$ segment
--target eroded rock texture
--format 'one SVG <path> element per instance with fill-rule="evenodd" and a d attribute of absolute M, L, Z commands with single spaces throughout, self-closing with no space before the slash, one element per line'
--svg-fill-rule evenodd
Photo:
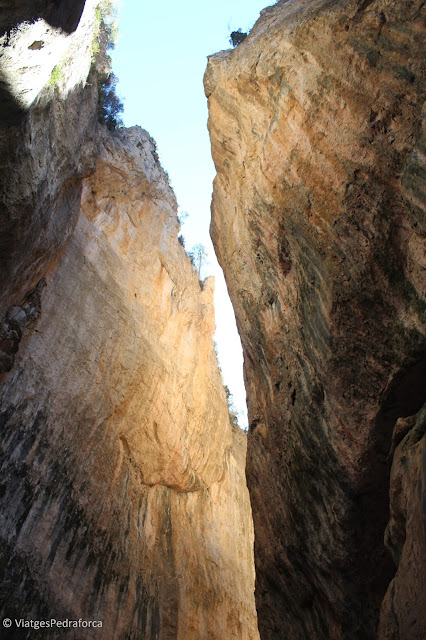
<path fill-rule="evenodd" d="M 97 81 L 92 65 L 94 38 L 94 2 L 64 2 L 12 3 L 0 18 L 6 31 L 0 43 L 1 188 L 0 389 L 0 613 L 14 620 L 101 620 L 103 629 L 2 628 L 2 638 L 101 638 L 105 640 L 188 640 L 236 638 L 258 640 L 254 595 L 253 528 L 244 471 L 246 436 L 230 425 L 227 405 L 214 350 L 213 281 L 200 282 L 177 237 L 179 229 L 176 202 L 149 135 L 139 127 L 110 134 L 96 123 Z"/>
<path fill-rule="evenodd" d="M 101 151 L 95 173 L 84 181 L 81 213 L 75 230 L 60 256 L 46 274 L 39 317 L 24 336 L 12 370 L 6 376 L 1 390 L 2 450 L 2 526 L 1 566 L 4 578 L 2 612 L 12 618 L 77 618 L 103 620 L 102 632 L 85 630 L 85 637 L 154 639 L 257 638 L 254 596 L 253 536 L 249 500 L 244 476 L 245 436 L 237 430 L 233 434 L 212 340 L 214 328 L 213 283 L 207 279 L 202 287 L 179 240 L 175 197 L 157 160 L 154 144 L 145 131 L 135 128 L 114 134 L 101 133 Z"/>
<path fill-rule="evenodd" d="M 387 528 L 385 541 L 392 554 L 398 568 L 396 574 L 389 587 L 382 606 L 379 631 L 380 640 L 394 640 L 400 638 L 413 640 L 424 637 L 424 613 L 426 609 L 426 533 L 425 520 L 426 498 L 426 409 L 424 406 L 418 414 L 407 419 L 399 419 L 394 434 L 404 438 L 395 451 L 392 467 L 390 486 L 390 520 Z"/>
<path fill-rule="evenodd" d="M 88 77 L 92 60 L 93 32 L 96 0 L 89 0 L 82 13 L 82 2 L 30 3 L 16 3 L 2 11 L 2 20 L 14 23 L 0 38 L 0 152 L 1 160 L 0 183 L 0 319 L 10 306 L 18 304 L 35 287 L 53 259 L 65 244 L 75 226 L 80 208 L 82 178 L 94 170 L 97 152 L 96 130 L 97 96 L 96 77 Z M 18 25 L 19 18 L 25 21 Z"/>
<path fill-rule="evenodd" d="M 389 515 L 389 451 L 396 420 L 415 414 L 425 401 L 425 147 L 425 8 L 423 2 L 290 0 L 265 10 L 250 34 L 235 50 L 211 55 L 205 77 L 213 158 L 217 169 L 212 206 L 212 235 L 233 302 L 243 344 L 250 427 L 247 469 L 255 526 L 256 594 L 261 636 L 264 640 L 375 639 L 380 606 L 396 568 L 382 541 Z M 382 609 L 381 638 L 426 638 L 426 614 L 419 598 L 422 583 L 408 571 L 411 562 L 424 563 L 425 549 L 417 529 L 405 535 L 418 539 L 416 545 L 405 545 L 397 575 Z M 420 481 L 417 445 L 406 483 L 407 510 L 425 514 L 424 502 L 414 506 L 415 483 Z M 416 617 L 416 635 L 409 635 L 395 620 L 409 624 L 407 612 Z M 399 475 L 400 457 L 392 474 Z M 390 489 L 394 506 L 396 489 Z"/>

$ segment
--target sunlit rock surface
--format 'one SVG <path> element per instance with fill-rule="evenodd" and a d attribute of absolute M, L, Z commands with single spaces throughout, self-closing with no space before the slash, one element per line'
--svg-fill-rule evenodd
<path fill-rule="evenodd" d="M 103 620 L 102 632 L 86 629 L 84 637 L 156 639 L 258 638 L 254 599 L 253 533 L 249 500 L 244 475 L 246 436 L 237 429 L 232 430 L 214 348 L 213 280 L 207 279 L 202 286 L 179 240 L 175 198 L 157 158 L 154 143 L 143 129 L 133 128 L 110 135 L 106 130 L 99 134 L 100 154 L 95 173 L 84 180 L 80 217 L 68 242 L 46 274 L 39 295 L 41 309 L 23 338 L 12 370 L 5 375 L 0 394 L 2 430 L 1 530 L 2 606 L 2 613 L 11 618 L 59 618 Z M 43 637 L 57 637 L 54 632 L 43 631 Z"/>
<path fill-rule="evenodd" d="M 32 106 L 49 80 L 54 67 L 60 68 L 62 77 L 61 86 L 62 92 L 73 88 L 80 83 L 85 83 L 91 62 L 93 30 L 96 0 L 80 0 L 54 3 L 44 0 L 32 2 L 25 0 L 18 3 L 14 2 L 3 8 L 0 20 L 0 71 L 2 83 L 0 93 L 0 106 L 3 123 L 12 119 L 16 114 L 5 109 L 8 92 L 10 101 L 8 107 L 15 105 L 25 111 Z M 68 64 L 72 59 L 73 65 Z"/>
<path fill-rule="evenodd" d="M 75 226 L 80 209 L 81 181 L 95 166 L 97 147 L 96 135 L 97 95 L 96 77 L 89 75 L 91 69 L 96 0 L 69 2 L 40 2 L 9 3 L 1 10 L 0 69 L 0 316 L 34 288 L 57 253 L 64 245 Z"/>
<path fill-rule="evenodd" d="M 366 640 L 376 638 L 381 603 L 396 569 L 383 540 L 389 516 L 389 454 L 396 419 L 414 415 L 425 401 L 425 145 L 422 127 L 425 116 L 425 8 L 422 2 L 291 0 L 266 9 L 248 37 L 235 49 L 210 56 L 205 80 L 213 158 L 217 169 L 212 206 L 212 237 L 225 274 L 243 344 L 250 424 L 247 471 L 255 528 L 256 596 L 262 640 Z M 424 501 L 415 502 L 417 487 L 424 486 L 417 445 L 404 486 L 407 505 L 397 506 L 395 483 L 403 465 L 398 456 L 391 486 L 392 523 L 407 514 L 407 537 L 396 577 L 382 609 L 379 637 L 403 640 L 426 636 L 426 610 L 419 598 L 425 583 L 408 569 L 414 564 L 424 568 L 425 550 L 419 524 L 410 530 L 412 519 L 425 518 Z M 404 631 L 414 619 L 417 636 Z"/>
<path fill-rule="evenodd" d="M 97 124 L 98 82 L 93 64 L 95 44 L 95 1 L 25 2 L 7 4 L 1 12 L 0 91 L 0 323 L 0 610 L 2 619 L 102 621 L 102 628 L 34 629 L 1 626 L 1 638 L 100 638 L 107 640 L 198 640 L 202 638 L 258 640 L 254 595 L 253 527 L 245 476 L 246 435 L 230 425 L 227 405 L 214 350 L 213 280 L 201 284 L 178 238 L 177 204 L 149 134 L 138 128 L 111 134 Z"/>

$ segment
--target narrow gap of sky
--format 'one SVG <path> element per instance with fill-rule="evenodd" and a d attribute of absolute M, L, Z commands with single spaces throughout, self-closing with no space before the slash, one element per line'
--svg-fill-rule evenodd
<path fill-rule="evenodd" d="M 124 103 L 124 122 L 126 126 L 139 125 L 148 131 L 157 142 L 160 161 L 167 171 L 178 202 L 180 213 L 186 212 L 188 216 L 182 227 L 186 249 L 200 242 L 206 247 L 209 257 L 203 275 L 214 275 L 216 279 L 215 309 L 216 315 L 216 341 L 225 384 L 230 388 L 239 417 L 240 426 L 247 428 L 246 401 L 242 370 L 243 357 L 233 311 L 221 270 L 215 258 L 209 234 L 211 192 L 215 171 L 210 152 L 210 143 L 207 128 L 207 103 L 203 89 L 203 78 L 208 56 L 221 50 L 230 48 L 229 39 L 231 31 L 241 28 L 243 32 L 248 32 L 259 16 L 261 10 L 268 5 L 267 0 L 219 0 L 202 2 L 193 0 L 164 0 L 158 3 L 135 0 L 122 0 L 119 4 L 119 23 L 120 39 L 112 54 L 113 70 L 119 80 L 118 92 Z"/>

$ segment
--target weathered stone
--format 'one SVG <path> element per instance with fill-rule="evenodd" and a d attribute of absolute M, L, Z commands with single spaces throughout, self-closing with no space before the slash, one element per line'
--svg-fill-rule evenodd
<path fill-rule="evenodd" d="M 387 591 L 382 607 L 378 634 L 379 640 L 414 640 L 426 636 L 426 512 L 426 406 L 419 413 L 406 423 L 412 427 L 397 448 L 393 458 L 390 485 L 390 520 L 387 528 L 385 541 L 392 554 L 398 569 Z"/>
<path fill-rule="evenodd" d="M 43 277 L 34 290 L 29 293 L 25 298 L 21 306 L 10 307 L 7 311 L 0 326 L 0 373 L 10 371 L 13 366 L 16 353 L 24 331 L 26 327 L 34 322 L 39 316 L 41 309 L 41 294 L 45 285 L 45 280 Z"/>
<path fill-rule="evenodd" d="M 0 393 L 2 430 L 1 514 L 3 595 L 2 614 L 11 618 L 59 618 L 103 620 L 102 638 L 116 640 L 121 638 L 198 640 L 202 638 L 258 638 L 254 598 L 253 530 L 244 472 L 246 437 L 232 428 L 213 344 L 214 319 L 212 279 L 201 284 L 177 237 L 179 228 L 174 195 L 156 157 L 155 145 L 145 131 L 135 128 L 110 135 L 105 129 L 99 132 L 100 155 L 95 173 L 84 180 L 81 210 L 77 225 L 62 253 L 47 272 L 40 313 L 33 331 L 25 333 L 12 370 L 6 375 Z M 84 638 L 100 638 L 98 629 L 85 629 Z M 57 631 L 43 630 L 43 637 L 57 638 Z M 73 629 L 60 634 L 73 639 Z"/>
<path fill-rule="evenodd" d="M 424 196 L 425 8 L 422 2 L 290 0 L 265 9 L 248 37 L 235 50 L 211 55 L 205 77 L 213 158 L 217 169 L 212 206 L 212 236 L 235 309 L 244 352 L 250 426 L 247 469 L 255 527 L 256 595 L 261 636 L 264 640 L 375 639 L 380 605 L 395 569 L 382 541 L 388 517 L 389 463 L 387 459 L 395 420 L 416 413 L 425 401 L 425 203 Z"/>
<path fill-rule="evenodd" d="M 102 630 L 84 628 L 84 638 L 163 640 L 236 637 L 249 640 L 258 638 L 254 596 L 253 532 L 249 499 L 244 474 L 246 436 L 231 427 L 213 345 L 213 280 L 200 283 L 177 237 L 176 202 L 148 133 L 136 128 L 111 135 L 97 126 L 97 80 L 92 69 L 95 2 L 54 2 L 16 3 L 0 16 L 5 32 L 0 44 L 1 202 L 0 377 L 0 509 L 0 609 L 3 616 L 25 620 L 64 619 L 102 620 Z M 58 638 L 58 629 L 15 629 L 2 629 L 2 637 Z M 61 637 L 76 638 L 73 627 L 59 631 Z"/>
<path fill-rule="evenodd" d="M 82 2 L 71 3 L 67 1 L 53 3 L 16 3 L 1 15 L 6 22 L 9 15 L 14 27 L 0 36 L 0 151 L 1 161 L 0 184 L 0 317 L 12 305 L 19 304 L 24 296 L 33 289 L 64 245 L 75 227 L 80 208 L 82 178 L 94 169 L 97 154 L 96 121 L 98 96 L 95 77 L 88 78 L 92 60 L 92 48 L 96 0 L 89 0 L 82 14 Z M 24 15 L 27 20 L 19 25 L 16 21 Z M 43 46 L 33 47 L 34 42 L 44 42 Z"/>

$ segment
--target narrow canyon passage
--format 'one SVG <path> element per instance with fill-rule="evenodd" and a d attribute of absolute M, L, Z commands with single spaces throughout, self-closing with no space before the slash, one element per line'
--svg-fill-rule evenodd
<path fill-rule="evenodd" d="M 104 21 L 109 2 L 38 1 L 3 11 L 0 63 L 1 159 L 0 278 L 0 600 L 2 637 L 9 639 L 196 640 L 421 640 L 426 638 L 426 417 L 425 82 L 425 3 L 387 0 L 281 0 L 267 9 L 239 45 L 210 56 L 204 78 L 212 154 L 216 171 L 213 193 L 211 235 L 233 304 L 243 347 L 249 423 L 248 436 L 232 423 L 214 347 L 214 280 L 201 280 L 179 239 L 178 206 L 153 138 L 143 128 L 117 126 L 108 56 L 111 27 Z"/>

